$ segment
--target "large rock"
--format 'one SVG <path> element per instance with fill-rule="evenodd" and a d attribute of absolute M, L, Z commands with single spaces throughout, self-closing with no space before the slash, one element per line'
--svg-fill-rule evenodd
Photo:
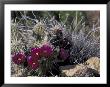
<path fill-rule="evenodd" d="M 92 57 L 86 61 L 85 64 L 90 68 L 94 69 L 100 73 L 100 59 L 97 57 Z"/>
<path fill-rule="evenodd" d="M 80 65 L 75 65 L 61 66 L 60 68 L 62 76 L 74 76 L 79 73 L 80 75 L 82 71 L 86 71 L 87 70 L 87 66 L 86 68 L 83 64 L 78 64 Z"/>
<path fill-rule="evenodd" d="M 100 76 L 99 72 L 100 74 L 100 62 L 99 58 L 95 57 L 93 57 L 89 59 L 83 64 L 71 65 L 65 66 L 61 66 L 60 68 L 61 72 L 61 76 L 66 76 L 69 77 L 67 76 L 78 77 L 99 77 Z"/>

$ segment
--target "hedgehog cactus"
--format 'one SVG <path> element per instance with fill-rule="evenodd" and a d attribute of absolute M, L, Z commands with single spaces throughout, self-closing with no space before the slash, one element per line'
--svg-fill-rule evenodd
<path fill-rule="evenodd" d="M 37 36 L 37 40 L 38 38 L 39 40 L 44 38 L 45 34 L 45 25 L 42 23 L 40 22 L 38 23 L 34 26 L 33 31 Z"/>

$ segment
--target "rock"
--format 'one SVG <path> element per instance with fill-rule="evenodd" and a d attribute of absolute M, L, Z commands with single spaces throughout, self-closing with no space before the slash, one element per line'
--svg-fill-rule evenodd
<path fill-rule="evenodd" d="M 100 76 L 96 70 L 89 68 L 84 68 L 86 69 L 81 69 L 74 74 L 73 76 L 76 77 L 100 77 Z"/>
<path fill-rule="evenodd" d="M 88 67 L 94 69 L 100 73 L 100 59 L 97 57 L 92 57 L 88 59 L 85 63 Z"/>
<path fill-rule="evenodd" d="M 77 66 L 73 65 L 63 66 L 60 67 L 61 72 L 62 70 L 62 75 L 67 76 L 73 76 L 78 73 L 81 73 L 82 71 L 86 70 L 86 67 L 82 64 L 78 64 L 80 65 L 75 65 Z M 80 71 L 81 71 L 81 72 L 80 72 Z"/>
<path fill-rule="evenodd" d="M 71 65 L 64 66 L 60 66 L 61 74 L 61 76 L 68 77 L 99 77 L 100 76 L 99 71 L 100 73 L 100 63 L 99 58 L 95 57 L 93 57 L 89 59 L 83 64 Z"/>

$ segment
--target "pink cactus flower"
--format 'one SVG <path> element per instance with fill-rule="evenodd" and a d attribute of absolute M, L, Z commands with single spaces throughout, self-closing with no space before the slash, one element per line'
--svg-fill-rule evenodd
<path fill-rule="evenodd" d="M 18 52 L 20 53 L 16 53 L 12 56 L 12 60 L 15 64 L 19 64 L 17 65 L 24 63 L 26 58 L 25 54 L 22 52 Z"/>
<path fill-rule="evenodd" d="M 31 55 L 33 58 L 40 59 L 41 52 L 41 48 L 32 48 L 31 51 Z"/>
<path fill-rule="evenodd" d="M 41 51 L 42 57 L 46 57 L 47 58 L 51 56 L 53 52 L 53 50 L 51 46 L 52 45 L 46 44 L 41 47 Z"/>
<path fill-rule="evenodd" d="M 30 69 L 35 70 L 39 67 L 39 63 L 38 60 L 37 60 L 31 56 L 28 56 L 27 59 L 28 65 Z"/>

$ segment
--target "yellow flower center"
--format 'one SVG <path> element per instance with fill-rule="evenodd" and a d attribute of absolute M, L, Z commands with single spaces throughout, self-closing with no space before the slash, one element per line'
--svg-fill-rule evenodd
<path fill-rule="evenodd" d="M 21 59 L 22 58 L 18 58 L 19 62 Z"/>
<path fill-rule="evenodd" d="M 36 63 L 33 63 L 34 66 Z"/>
<path fill-rule="evenodd" d="M 38 55 L 38 53 L 35 54 Z"/>

